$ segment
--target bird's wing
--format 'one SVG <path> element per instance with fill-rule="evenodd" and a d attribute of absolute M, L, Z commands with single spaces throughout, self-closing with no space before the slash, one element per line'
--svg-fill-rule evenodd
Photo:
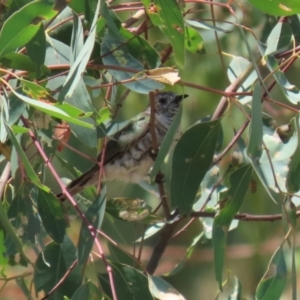
<path fill-rule="evenodd" d="M 107 144 L 106 148 L 105 157 L 105 164 L 125 151 L 126 151 L 148 132 L 149 129 L 150 115 L 144 112 L 138 115 L 131 120 L 129 124 L 128 124 L 121 130 L 111 137 Z M 101 152 L 97 159 L 100 160 L 101 158 Z"/>

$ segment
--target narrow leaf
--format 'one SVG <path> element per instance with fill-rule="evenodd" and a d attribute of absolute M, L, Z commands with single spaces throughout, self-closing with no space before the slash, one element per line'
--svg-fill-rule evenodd
<path fill-rule="evenodd" d="M 281 245 L 276 251 L 272 257 L 267 270 L 260 282 L 257 288 L 256 293 L 256 299 L 261 300 L 275 300 L 280 299 L 285 286 L 287 274 L 287 270 L 282 247 Z"/>
<path fill-rule="evenodd" d="M 141 300 L 139 299 L 148 300 L 153 300 L 153 297 L 152 297 L 148 287 L 148 281 L 146 276 L 141 272 L 132 267 L 114 262 L 111 265 L 114 276 L 115 287 L 117 287 L 117 295 L 120 300 L 124 299 Z M 107 278 L 107 274 L 99 274 L 98 278 L 105 293 L 107 295 L 112 298 L 111 293 L 111 287 Z"/>
<path fill-rule="evenodd" d="M 77 119 L 76 119 L 68 114 L 63 110 L 59 108 L 59 104 L 56 104 L 57 106 L 41 101 L 35 100 L 23 95 L 16 92 L 16 91 L 12 90 L 12 93 L 21 100 L 25 102 L 31 106 L 36 108 L 41 111 L 46 113 L 47 114 L 60 119 L 80 125 L 89 128 L 93 128 L 93 126 L 92 125 Z M 64 106 L 64 104 L 61 104 L 63 108 L 69 107 L 71 106 Z M 80 111 L 77 108 L 76 112 Z M 78 114 L 77 117 L 79 117 Z M 75 107 L 73 110 L 74 111 Z"/>
<path fill-rule="evenodd" d="M 46 230 L 49 235 L 58 243 L 62 243 L 65 235 L 68 224 L 67 217 L 64 211 L 62 203 L 51 193 L 47 193 L 40 189 L 37 196 L 38 211 L 43 223 Z"/>
<path fill-rule="evenodd" d="M 150 174 L 150 180 L 153 181 L 161 166 L 170 148 L 175 136 L 181 120 L 182 113 L 182 109 L 181 107 L 178 113 L 175 117 L 164 138 L 161 144 L 158 154 L 156 158 Z"/>
<path fill-rule="evenodd" d="M 89 35 L 85 42 L 85 43 L 72 66 L 61 91 L 59 95 L 59 100 L 62 101 L 67 97 L 71 97 L 78 83 L 82 79 L 82 74 L 85 70 L 91 54 L 94 47 L 95 38 L 96 34 L 96 28 L 99 10 L 100 4 L 101 1 L 97 1 L 97 6 L 95 12 L 94 18 L 90 28 Z"/>
<path fill-rule="evenodd" d="M 96 230 L 100 229 L 104 217 L 106 202 L 106 187 L 103 185 L 100 195 L 97 196 L 95 200 L 89 208 L 85 214 L 88 221 L 93 225 Z M 91 235 L 91 229 L 87 227 L 83 220 L 79 236 L 78 247 L 78 261 L 79 265 L 84 265 L 91 251 L 96 237 Z M 96 231 L 94 234 L 97 235 Z"/>

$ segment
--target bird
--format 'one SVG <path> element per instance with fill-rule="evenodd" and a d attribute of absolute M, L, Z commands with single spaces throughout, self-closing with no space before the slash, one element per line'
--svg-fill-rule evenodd
<path fill-rule="evenodd" d="M 109 181 L 117 179 L 123 181 L 137 183 L 143 180 L 147 180 L 149 169 L 154 165 L 152 136 L 150 128 L 150 121 L 151 109 L 149 105 L 146 110 L 133 117 L 125 127 L 110 137 L 106 145 L 104 163 L 104 180 Z M 180 95 L 170 91 L 159 92 L 154 95 L 155 111 L 155 131 L 158 147 L 159 147 L 180 107 L 181 101 L 189 95 L 184 94 Z M 99 173 L 100 167 L 98 163 L 90 169 L 68 184 L 66 188 L 71 195 L 75 195 L 88 186 L 97 185 L 99 178 Z M 62 192 L 56 196 L 63 202 L 66 197 Z M 101 161 L 102 151 L 97 158 L 98 162 Z"/>

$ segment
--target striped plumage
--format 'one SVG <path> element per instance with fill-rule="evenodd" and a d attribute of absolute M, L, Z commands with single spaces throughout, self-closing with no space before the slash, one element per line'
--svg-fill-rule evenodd
<path fill-rule="evenodd" d="M 147 174 L 153 163 L 153 159 L 151 156 L 151 150 L 153 146 L 150 128 L 150 106 L 145 111 L 132 118 L 129 124 L 109 139 L 106 148 L 104 166 L 104 179 L 109 181 L 116 179 L 124 181 L 137 182 L 147 178 Z M 155 95 L 155 122 L 156 134 L 158 145 L 160 145 L 164 137 L 180 107 L 181 100 L 188 96 L 186 95 L 178 95 L 172 92 L 160 92 Z M 67 187 L 69 193 L 73 195 L 78 193 L 87 186 L 97 184 L 99 176 L 99 165 L 95 164 L 92 168 L 70 183 Z M 57 196 L 62 200 L 66 199 L 63 194 Z M 102 153 L 100 153 L 97 158 L 100 161 Z"/>

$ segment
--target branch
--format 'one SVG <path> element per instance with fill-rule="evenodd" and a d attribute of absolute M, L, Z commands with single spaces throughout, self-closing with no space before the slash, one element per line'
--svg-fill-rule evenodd
<path fill-rule="evenodd" d="M 153 92 L 149 93 L 151 111 L 150 112 L 150 130 L 152 141 L 153 153 L 154 157 L 156 157 L 159 150 L 159 147 L 156 134 L 156 126 L 155 121 L 156 123 L 155 113 L 156 115 L 155 106 L 155 96 Z M 165 195 L 163 183 L 164 179 L 164 175 L 159 171 L 156 176 L 156 182 L 158 185 L 159 192 L 162 206 L 166 220 L 169 220 L 170 216 L 170 211 L 168 203 Z"/>
<path fill-rule="evenodd" d="M 282 214 L 264 215 L 254 215 L 246 213 L 239 213 L 241 214 L 237 214 L 234 218 L 235 219 L 243 221 L 267 221 L 271 222 L 279 220 L 282 220 L 283 216 Z M 207 212 L 203 211 L 205 212 L 193 212 L 189 215 L 192 217 L 203 217 L 214 218 L 217 213 L 215 212 Z M 296 214 L 297 218 L 298 217 L 300 216 L 300 210 L 298 210 Z"/>
<path fill-rule="evenodd" d="M 169 241 L 173 235 L 174 232 L 178 221 L 170 224 L 168 222 L 165 226 L 161 231 L 159 239 L 153 250 L 151 257 L 146 268 L 146 269 L 149 274 L 153 274 L 154 273 L 163 254 L 167 246 Z"/>

